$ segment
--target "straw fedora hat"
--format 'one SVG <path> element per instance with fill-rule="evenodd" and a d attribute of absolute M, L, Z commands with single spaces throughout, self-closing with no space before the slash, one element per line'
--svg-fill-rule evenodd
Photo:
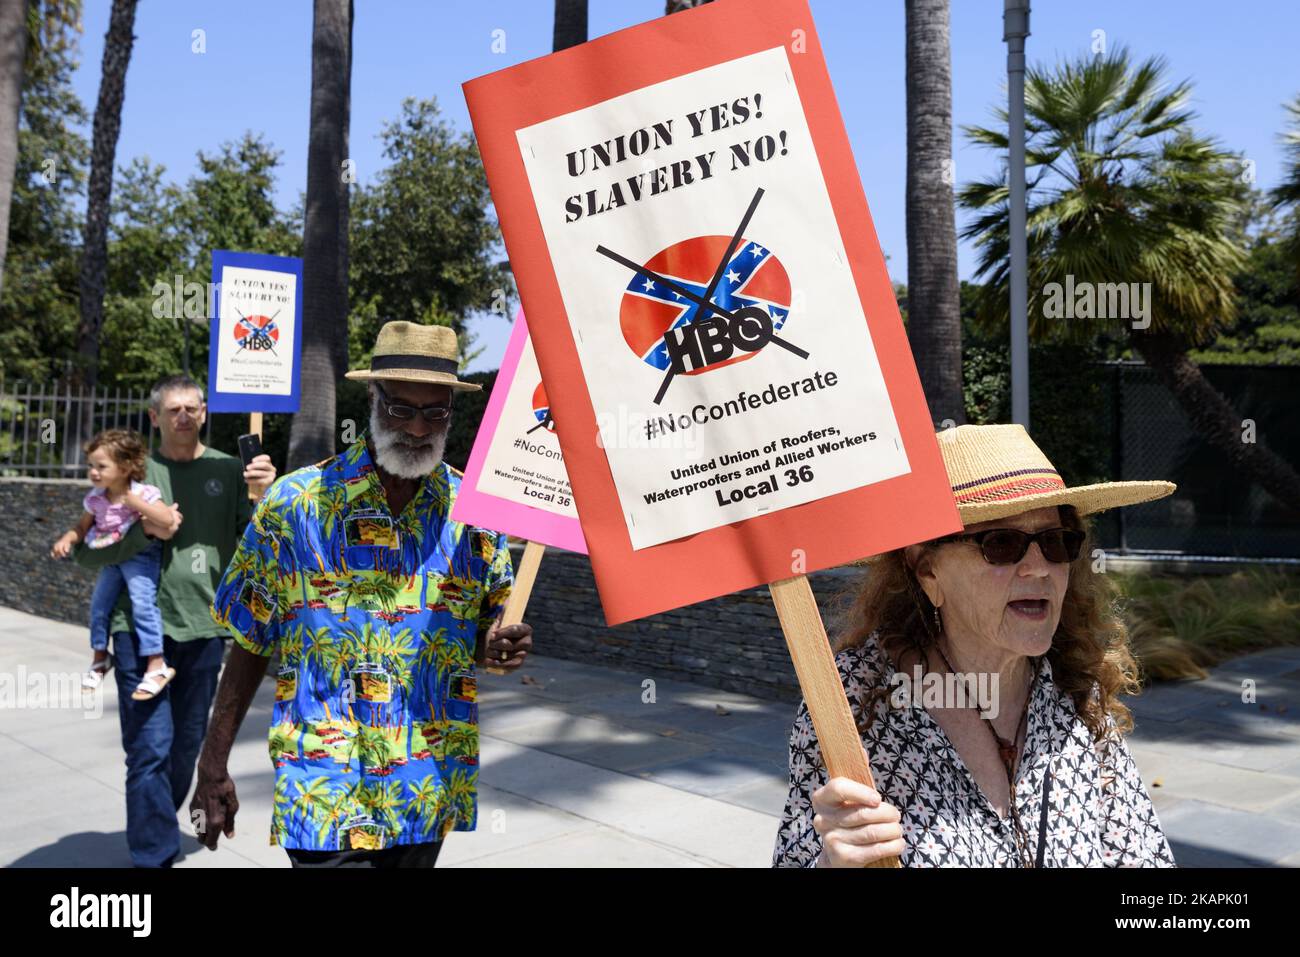
<path fill-rule="evenodd" d="M 1020 424 L 964 425 L 939 431 L 936 436 L 961 520 L 965 527 L 1045 507 L 1071 505 L 1082 515 L 1159 499 L 1174 493 L 1176 485 L 1166 481 L 1122 481 L 1067 487 L 1056 469 Z M 878 555 L 865 560 L 874 562 Z"/>
<path fill-rule="evenodd" d="M 450 327 L 426 325 L 405 321 L 390 321 L 380 328 L 369 368 L 346 372 L 346 378 L 366 381 L 387 380 L 445 385 L 458 391 L 479 391 L 482 386 L 458 379 L 459 361 L 459 347 L 456 333 Z"/>

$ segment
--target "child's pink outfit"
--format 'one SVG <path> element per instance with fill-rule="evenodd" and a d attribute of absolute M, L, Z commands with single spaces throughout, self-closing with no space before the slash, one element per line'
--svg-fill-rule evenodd
<path fill-rule="evenodd" d="M 94 518 L 94 525 L 85 538 L 86 547 L 94 549 L 104 548 L 121 540 L 138 518 L 140 514 L 123 502 L 113 503 L 108 500 L 105 490 L 94 487 L 84 498 L 83 506 Z M 129 489 L 146 502 L 152 503 L 162 500 L 161 490 L 154 486 L 132 480 Z"/>

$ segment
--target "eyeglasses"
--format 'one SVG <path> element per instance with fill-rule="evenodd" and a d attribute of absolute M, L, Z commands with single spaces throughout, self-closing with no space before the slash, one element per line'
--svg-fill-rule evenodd
<path fill-rule="evenodd" d="M 1083 531 L 1064 528 L 1050 528 L 1033 534 L 1010 528 L 1003 528 L 970 533 L 960 533 L 940 538 L 937 542 L 972 540 L 979 544 L 984 558 L 989 564 L 1000 565 L 1014 564 L 1022 560 L 1032 542 L 1037 541 L 1044 557 L 1048 562 L 1061 563 L 1071 562 L 1077 558 L 1085 536 Z"/>
<path fill-rule="evenodd" d="M 374 386 L 381 400 L 381 404 L 389 416 L 398 420 L 411 420 L 417 413 L 421 414 L 426 422 L 439 422 L 447 420 L 451 412 L 450 405 L 443 405 L 419 407 L 403 404 L 397 404 L 391 403 L 387 394 L 379 384 L 375 381 Z"/>

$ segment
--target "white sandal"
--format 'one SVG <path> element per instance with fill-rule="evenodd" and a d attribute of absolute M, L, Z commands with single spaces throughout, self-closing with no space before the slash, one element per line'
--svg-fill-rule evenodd
<path fill-rule="evenodd" d="M 86 690 L 95 690 L 101 685 L 105 677 L 112 667 L 112 657 L 107 657 L 98 662 L 93 662 L 88 671 L 83 674 L 81 682 L 82 688 Z"/>
<path fill-rule="evenodd" d="M 166 686 L 171 679 L 175 677 L 176 670 L 169 666 L 145 673 L 141 681 L 131 696 L 133 700 L 140 701 L 150 700 L 157 696 Z"/>

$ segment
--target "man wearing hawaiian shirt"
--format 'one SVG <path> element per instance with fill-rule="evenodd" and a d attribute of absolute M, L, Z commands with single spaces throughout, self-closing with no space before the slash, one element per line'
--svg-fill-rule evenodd
<path fill-rule="evenodd" d="M 285 848 L 294 866 L 432 866 L 447 832 L 475 828 L 478 745 L 475 664 L 486 660 L 509 671 L 518 667 L 531 647 L 530 625 L 498 626 L 511 587 L 512 570 L 505 536 L 452 521 L 449 516 L 462 476 L 442 461 L 453 392 L 479 388 L 456 378 L 458 348 L 453 330 L 394 321 L 381 330 L 370 369 L 347 373 L 370 382 L 370 430 L 341 454 L 283 477 L 267 490 L 213 600 L 212 616 L 237 640 L 222 678 L 191 804 L 205 845 L 214 850 L 222 833 L 233 837 L 238 800 L 226 767 L 231 744 L 273 653 L 277 658 L 270 742 L 276 777 L 271 841 Z"/>

